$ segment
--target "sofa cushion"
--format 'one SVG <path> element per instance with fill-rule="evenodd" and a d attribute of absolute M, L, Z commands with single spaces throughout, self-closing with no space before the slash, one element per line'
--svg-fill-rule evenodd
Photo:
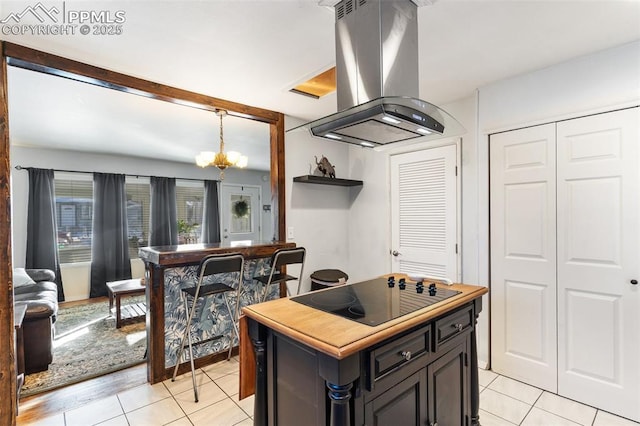
<path fill-rule="evenodd" d="M 28 321 L 51 316 L 54 322 L 58 311 L 57 292 L 57 287 L 56 283 L 47 281 L 36 282 L 36 283 L 19 287 L 14 290 L 14 298 L 15 302 L 22 302 L 27 305 L 27 310 L 25 316 L 25 321 Z"/>
<path fill-rule="evenodd" d="M 25 269 L 25 272 L 35 281 L 50 281 L 54 282 L 56 277 L 54 272 L 49 269 Z"/>
<path fill-rule="evenodd" d="M 35 284 L 35 282 L 30 275 L 26 272 L 24 268 L 14 268 L 13 275 L 13 283 L 14 287 L 21 287 L 25 285 Z"/>

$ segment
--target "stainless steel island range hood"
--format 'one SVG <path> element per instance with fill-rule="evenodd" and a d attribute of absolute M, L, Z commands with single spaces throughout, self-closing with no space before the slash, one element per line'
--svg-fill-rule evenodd
<path fill-rule="evenodd" d="M 306 125 L 314 136 L 369 147 L 374 147 L 419 138 L 439 138 L 461 134 L 464 130 L 460 124 L 446 112 L 427 102 L 417 99 L 419 89 L 417 5 L 410 0 L 343 0 L 335 5 L 337 103 L 339 112 L 312 122 Z"/>

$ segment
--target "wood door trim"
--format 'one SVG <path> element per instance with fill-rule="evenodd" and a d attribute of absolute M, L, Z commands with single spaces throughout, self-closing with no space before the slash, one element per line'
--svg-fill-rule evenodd
<path fill-rule="evenodd" d="M 11 231 L 10 188 L 10 172 L 7 81 L 7 58 L 3 56 L 0 66 L 0 248 L 0 281 L 3 291 L 0 291 L 0 349 L 0 381 L 0 393 L 6 397 L 1 398 L 0 407 L 0 424 L 9 425 L 15 425 L 17 410 L 17 401 L 15 397 L 16 387 L 15 347 L 14 342 L 12 264 Z M 0 41 L 0 47 L 4 47 L 4 42 Z"/>

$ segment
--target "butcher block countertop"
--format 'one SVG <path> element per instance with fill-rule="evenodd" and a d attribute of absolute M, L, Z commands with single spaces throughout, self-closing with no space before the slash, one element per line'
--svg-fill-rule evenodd
<path fill-rule="evenodd" d="M 462 292 L 440 302 L 375 326 L 370 326 L 313 308 L 286 298 L 248 306 L 242 309 L 244 315 L 280 333 L 337 359 L 345 358 L 397 334 L 449 312 L 487 293 L 488 289 L 484 287 L 462 284 L 454 284 L 450 286 L 437 285 Z M 397 278 L 406 277 L 411 282 L 405 275 L 391 274 Z M 332 291 L 329 289 L 321 291 Z"/>

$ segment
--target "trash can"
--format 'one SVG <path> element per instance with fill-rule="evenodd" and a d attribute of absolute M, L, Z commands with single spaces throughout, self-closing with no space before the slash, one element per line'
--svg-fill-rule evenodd
<path fill-rule="evenodd" d="M 336 269 L 325 269 L 321 270 L 318 270 L 312 273 L 310 277 L 311 279 L 311 291 L 332 287 L 340 285 L 345 284 L 348 279 L 348 275 L 344 272 L 340 270 Z"/>

